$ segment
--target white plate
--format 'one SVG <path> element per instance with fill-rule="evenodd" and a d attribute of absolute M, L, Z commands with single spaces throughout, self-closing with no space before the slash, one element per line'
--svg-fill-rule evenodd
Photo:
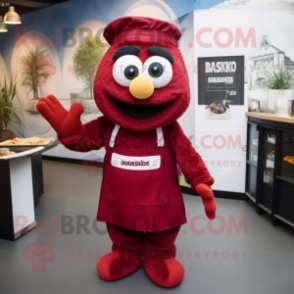
<path fill-rule="evenodd" d="M 209 108 L 207 109 L 205 109 L 205 117 L 206 119 L 221 120 L 227 120 L 231 119 L 231 109 L 227 109 L 225 113 L 221 114 L 216 114 L 211 112 Z"/>

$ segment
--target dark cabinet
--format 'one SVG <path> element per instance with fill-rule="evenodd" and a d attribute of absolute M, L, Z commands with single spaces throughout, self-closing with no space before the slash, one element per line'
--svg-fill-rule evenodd
<path fill-rule="evenodd" d="M 246 182 L 246 188 L 247 202 L 250 198 L 256 205 L 257 213 L 265 212 L 271 215 L 274 226 L 277 220 L 282 221 L 294 228 L 294 124 L 283 123 L 261 119 L 249 117 L 248 122 L 247 145 L 247 159 Z"/>
<path fill-rule="evenodd" d="M 259 199 L 258 203 L 260 207 L 269 212 L 271 212 L 273 200 L 273 185 L 274 181 L 275 161 L 275 155 L 276 139 L 275 128 L 270 127 L 261 125 L 261 135 L 262 139 L 261 148 L 261 175 L 262 175 L 261 179 L 260 188 Z"/>
<path fill-rule="evenodd" d="M 247 197 L 249 197 L 252 201 L 256 202 L 257 190 L 257 181 L 258 177 L 257 176 L 258 158 L 259 128 L 259 124 L 252 122 L 248 122 L 247 145 L 247 166 L 246 175 L 247 173 L 246 180 L 246 189 Z"/>

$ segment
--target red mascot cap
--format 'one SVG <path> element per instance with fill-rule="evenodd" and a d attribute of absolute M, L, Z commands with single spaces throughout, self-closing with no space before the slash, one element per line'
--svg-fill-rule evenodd
<path fill-rule="evenodd" d="M 111 46 L 121 41 L 154 41 L 170 44 L 178 48 L 178 41 L 181 36 L 179 29 L 174 25 L 168 22 L 156 19 L 141 17 L 124 17 L 116 20 L 107 25 L 104 31 L 104 37 Z"/>

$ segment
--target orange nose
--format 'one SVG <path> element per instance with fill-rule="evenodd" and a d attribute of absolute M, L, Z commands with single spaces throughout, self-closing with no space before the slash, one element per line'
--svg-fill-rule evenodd
<path fill-rule="evenodd" d="M 152 81 L 149 77 L 143 76 L 139 76 L 132 80 L 129 87 L 129 90 L 132 96 L 138 99 L 146 99 L 150 97 L 153 94 L 154 90 L 154 85 Z"/>

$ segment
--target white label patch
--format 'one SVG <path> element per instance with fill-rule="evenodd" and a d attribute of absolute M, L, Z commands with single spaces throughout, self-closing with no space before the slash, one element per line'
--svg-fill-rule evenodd
<path fill-rule="evenodd" d="M 154 156 L 140 157 L 124 156 L 119 154 L 113 153 L 112 155 L 111 162 L 112 166 L 123 169 L 130 170 L 152 170 L 159 169 L 161 164 L 161 156 Z"/>

